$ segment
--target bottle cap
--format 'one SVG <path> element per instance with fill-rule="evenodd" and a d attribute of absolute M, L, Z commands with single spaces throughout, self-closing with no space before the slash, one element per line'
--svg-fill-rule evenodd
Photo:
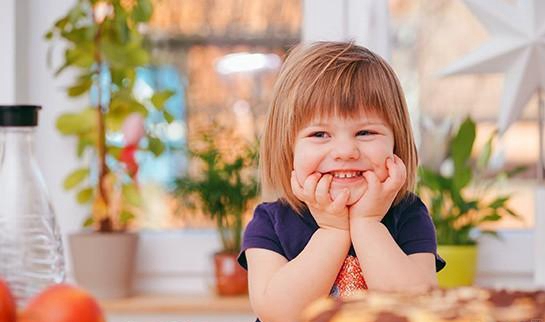
<path fill-rule="evenodd" d="M 0 105 L 0 127 L 7 127 L 12 126 L 14 127 L 37 126 L 38 122 L 38 112 L 41 108 L 41 106 L 35 105 Z"/>

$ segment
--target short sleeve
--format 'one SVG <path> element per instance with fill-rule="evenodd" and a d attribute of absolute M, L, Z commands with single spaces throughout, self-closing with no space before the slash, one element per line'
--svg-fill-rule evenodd
<path fill-rule="evenodd" d="M 400 215 L 400 222 L 398 230 L 397 239 L 398 244 L 403 251 L 408 255 L 418 253 L 431 253 L 435 255 L 436 259 L 436 271 L 443 269 L 446 264 L 444 260 L 437 254 L 437 247 L 436 232 L 431 218 L 426 207 L 420 199 L 416 197 L 411 199 L 410 204 L 406 207 Z"/>
<path fill-rule="evenodd" d="M 248 224 L 244 233 L 241 251 L 237 259 L 240 265 L 247 270 L 247 259 L 246 261 L 245 251 L 250 248 L 260 248 L 270 250 L 276 252 L 285 257 L 285 255 L 280 242 L 273 223 L 273 220 L 266 206 L 268 204 L 261 204 L 255 209 L 253 217 Z"/>

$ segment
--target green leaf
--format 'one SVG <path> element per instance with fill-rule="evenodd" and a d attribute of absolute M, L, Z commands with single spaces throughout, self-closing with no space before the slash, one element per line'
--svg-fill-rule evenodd
<path fill-rule="evenodd" d="M 46 40 L 50 40 L 52 39 L 54 34 L 53 33 L 52 31 L 48 31 L 44 36 Z"/>
<path fill-rule="evenodd" d="M 492 201 L 488 206 L 489 207 L 495 209 L 497 209 L 501 207 L 505 207 L 506 202 L 510 199 L 510 196 L 501 196 L 503 197 L 499 197 Z"/>
<path fill-rule="evenodd" d="M 79 19 L 86 16 L 86 13 L 82 7 L 82 3 L 78 2 L 75 6 L 70 9 L 67 15 L 68 22 L 74 25 L 79 21 Z"/>
<path fill-rule="evenodd" d="M 160 139 L 153 137 L 149 137 L 149 142 L 148 149 L 156 156 L 158 156 L 162 154 L 165 148 L 163 143 Z"/>
<path fill-rule="evenodd" d="M 478 168 L 481 169 L 486 169 L 489 163 L 492 152 L 492 145 L 495 135 L 495 131 L 489 138 L 483 147 L 478 157 L 477 164 Z"/>
<path fill-rule="evenodd" d="M 82 43 L 80 46 L 66 49 L 65 54 L 65 60 L 67 65 L 80 67 L 83 68 L 89 68 L 95 63 L 93 53 L 93 48 L 91 45 L 85 46 Z"/>
<path fill-rule="evenodd" d="M 175 119 L 173 115 L 166 111 L 165 112 L 164 110 L 163 115 L 165 119 L 168 124 L 171 124 Z"/>
<path fill-rule="evenodd" d="M 108 116 L 106 120 L 106 126 L 109 131 L 119 131 L 122 129 L 123 123 L 128 114 L 126 113 L 121 114 L 119 113 L 113 113 L 113 112 L 108 114 Z"/>
<path fill-rule="evenodd" d="M 457 190 L 460 190 L 467 186 L 471 181 L 473 175 L 471 167 L 467 166 L 465 166 L 461 167 L 455 168 L 455 171 L 453 175 L 453 188 Z"/>
<path fill-rule="evenodd" d="M 153 6 L 151 0 L 138 0 L 136 5 L 133 10 L 132 15 L 135 22 L 147 22 L 151 18 L 153 11 Z"/>
<path fill-rule="evenodd" d="M 94 190 L 92 187 L 88 187 L 79 191 L 76 197 L 78 203 L 83 204 L 87 203 L 92 200 L 91 199 L 93 195 Z"/>
<path fill-rule="evenodd" d="M 141 196 L 138 190 L 135 186 L 134 184 L 128 184 L 122 186 L 122 195 L 125 200 L 130 204 L 137 207 L 141 206 L 142 202 Z"/>
<path fill-rule="evenodd" d="M 87 93 L 93 84 L 93 82 L 91 78 L 90 77 L 86 77 L 79 80 L 78 83 L 72 86 L 67 89 L 68 96 L 73 97 L 77 97 Z"/>
<path fill-rule="evenodd" d="M 461 125 L 457 133 L 451 142 L 451 148 L 450 146 L 451 156 L 455 165 L 455 169 L 458 167 L 462 167 L 466 165 L 469 160 L 475 139 L 476 135 L 476 126 L 474 122 L 468 117 Z"/>
<path fill-rule="evenodd" d="M 140 44 L 136 45 L 132 44 L 131 46 L 123 46 L 107 38 L 105 38 L 102 44 L 101 49 L 103 55 L 110 66 L 117 69 L 133 68 L 147 64 L 149 60 L 149 54 L 145 49 L 140 47 Z"/>
<path fill-rule="evenodd" d="M 122 148 L 114 146 L 109 146 L 107 149 L 108 154 L 109 154 L 115 158 L 115 159 L 119 160 L 121 153 Z"/>
<path fill-rule="evenodd" d="M 87 168 L 81 168 L 72 172 L 68 175 L 64 181 L 64 187 L 67 191 L 68 190 L 76 186 L 82 182 L 82 181 L 88 177 L 89 173 L 89 169 Z"/>
<path fill-rule="evenodd" d="M 439 191 L 448 189 L 450 184 L 448 179 L 433 171 L 422 166 L 418 168 L 419 180 L 419 185 L 426 187 L 433 190 Z"/>
<path fill-rule="evenodd" d="M 55 71 L 54 76 L 57 77 L 67 68 L 70 67 L 70 63 L 67 61 L 65 61 L 65 63 Z"/>
<path fill-rule="evenodd" d="M 527 167 L 525 166 L 518 166 L 506 172 L 507 177 L 510 178 L 515 176 L 526 171 L 527 169 Z"/>
<path fill-rule="evenodd" d="M 134 70 L 135 69 L 127 68 L 120 69 L 118 68 L 111 68 L 111 76 L 112 82 L 121 88 L 131 88 L 131 86 L 133 86 L 135 80 L 136 74 Z"/>
<path fill-rule="evenodd" d="M 60 134 L 67 135 L 76 134 L 78 133 L 80 129 L 79 124 L 79 116 L 78 114 L 70 113 L 65 113 L 58 117 L 56 124 L 57 129 L 62 133 Z"/>
<path fill-rule="evenodd" d="M 166 90 L 162 91 L 159 91 L 154 93 L 151 99 L 151 101 L 155 107 L 159 110 L 163 110 L 165 106 L 164 106 L 167 101 L 173 96 L 175 95 L 175 92 L 174 92 L 170 90 Z"/>
<path fill-rule="evenodd" d="M 127 65 L 136 67 L 146 65 L 149 61 L 149 55 L 147 51 L 147 50 L 140 48 L 131 48 L 127 53 L 126 58 L 125 56 L 125 61 Z"/>
<path fill-rule="evenodd" d="M 69 29 L 69 31 L 62 31 L 60 35 L 70 42 L 74 43 L 78 47 L 84 47 L 89 48 L 92 44 L 93 39 L 95 35 L 96 29 L 94 26 L 85 26 L 87 27 Z"/>
<path fill-rule="evenodd" d="M 131 221 L 135 219 L 135 215 L 131 212 L 126 210 L 122 210 L 120 214 L 119 219 L 122 224 L 127 224 Z"/>
<path fill-rule="evenodd" d="M 88 216 L 84 222 L 83 225 L 83 227 L 90 227 L 94 224 L 94 220 L 92 216 Z"/>
<path fill-rule="evenodd" d="M 80 159 L 82 157 L 84 152 L 85 152 L 86 148 L 94 146 L 94 141 L 88 138 L 86 137 L 88 136 L 83 136 L 79 137 L 77 148 L 77 155 Z"/>
<path fill-rule="evenodd" d="M 500 220 L 502 218 L 498 213 L 494 213 L 486 216 L 480 219 L 479 223 L 490 222 L 494 222 Z"/>
<path fill-rule="evenodd" d="M 67 135 L 86 134 L 96 128 L 97 120 L 96 116 L 97 110 L 94 108 L 87 108 L 78 113 L 65 113 L 61 115 L 57 118 L 56 127 L 63 135 Z"/>
<path fill-rule="evenodd" d="M 127 17 L 122 8 L 120 5 L 115 5 L 116 10 L 114 18 L 114 23 L 116 34 L 117 34 L 117 38 L 121 44 L 126 44 L 129 39 L 129 28 L 127 24 Z"/>
<path fill-rule="evenodd" d="M 64 29 L 64 28 L 69 21 L 68 15 L 58 20 L 54 23 L 54 27 L 58 28 L 59 29 Z"/>
<path fill-rule="evenodd" d="M 524 218 L 514 211 L 512 209 L 504 207 L 503 209 L 512 217 L 517 219 L 521 221 L 524 221 Z"/>

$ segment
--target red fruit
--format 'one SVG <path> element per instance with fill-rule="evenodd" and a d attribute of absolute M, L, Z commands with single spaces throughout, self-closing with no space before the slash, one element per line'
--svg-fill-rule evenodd
<path fill-rule="evenodd" d="M 32 299 L 22 313 L 20 322 L 105 322 L 104 316 L 100 307 L 96 300 L 85 291 L 77 287 L 66 284 L 60 284 L 49 287 Z"/>
<path fill-rule="evenodd" d="M 13 296 L 6 282 L 0 279 L 0 322 L 16 322 L 16 304 Z"/>

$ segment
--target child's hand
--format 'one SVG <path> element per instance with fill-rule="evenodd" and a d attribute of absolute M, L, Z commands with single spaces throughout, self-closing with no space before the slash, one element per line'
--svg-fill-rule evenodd
<path fill-rule="evenodd" d="M 390 207 L 398 192 L 406 181 L 406 168 L 402 160 L 396 155 L 386 160 L 386 167 L 388 171 L 388 176 L 382 183 L 373 171 L 367 171 L 363 173 L 368 185 L 366 191 L 363 195 L 356 203 L 349 207 L 349 216 L 351 221 L 358 218 L 373 219 L 371 220 L 381 221 Z"/>
<path fill-rule="evenodd" d="M 332 175 L 328 174 L 322 175 L 316 172 L 307 177 L 302 187 L 297 179 L 294 171 L 292 171 L 291 181 L 291 185 L 293 192 L 298 199 L 305 202 L 320 228 L 333 228 L 345 230 L 349 230 L 349 224 L 348 209 L 346 205 L 349 198 L 348 188 L 332 200 L 329 192 L 332 179 Z"/>

